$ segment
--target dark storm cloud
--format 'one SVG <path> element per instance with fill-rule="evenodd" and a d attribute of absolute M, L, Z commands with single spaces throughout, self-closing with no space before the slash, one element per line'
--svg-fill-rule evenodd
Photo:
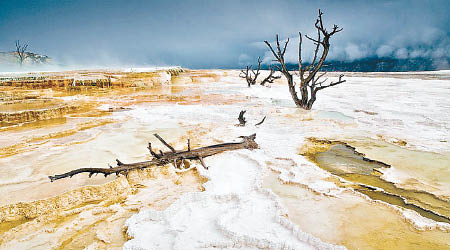
<path fill-rule="evenodd" d="M 16 39 L 27 41 L 33 51 L 49 55 L 67 64 L 145 65 L 180 65 L 188 67 L 235 67 L 253 60 L 259 55 L 264 56 L 267 51 L 262 41 L 273 40 L 275 32 L 284 37 L 295 38 L 298 31 L 313 34 L 313 24 L 319 7 L 323 9 L 326 24 L 330 26 L 335 22 L 345 29 L 334 38 L 329 59 L 353 60 L 372 56 L 404 58 L 421 57 L 448 57 L 450 52 L 449 29 L 450 22 L 449 18 L 450 2 L 446 0 L 424 1 L 294 1 L 216 1 L 212 0 L 168 1 L 146 1 L 142 0 L 114 1 L 80 0 L 76 1 L 50 0 L 33 1 L 15 0 L 0 0 L 0 51 L 12 50 Z M 293 39 L 289 52 L 289 60 L 296 61 L 296 43 Z"/>

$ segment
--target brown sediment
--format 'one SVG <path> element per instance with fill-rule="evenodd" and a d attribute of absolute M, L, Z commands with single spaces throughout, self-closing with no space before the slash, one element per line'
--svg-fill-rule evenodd
<path fill-rule="evenodd" d="M 27 144 L 25 143 L 19 143 L 13 145 L 1 148 L 0 149 L 0 158 L 7 157 L 24 152 L 27 150 Z"/>
<path fill-rule="evenodd" d="M 278 178 L 278 174 L 270 171 L 265 177 L 263 183 L 263 188 L 269 188 L 279 197 L 283 205 L 288 211 L 288 218 L 300 227 L 302 231 L 308 232 L 326 242 L 345 246 L 349 249 L 387 250 L 396 249 L 408 250 L 413 249 L 447 249 L 450 244 L 449 232 L 445 232 L 438 229 L 431 229 L 424 231 L 417 230 L 407 221 L 400 216 L 397 211 L 385 205 L 367 200 L 349 191 L 345 191 L 336 197 L 322 195 L 300 185 L 284 184 Z"/>
<path fill-rule="evenodd" d="M 71 95 L 69 94 L 62 94 L 61 92 L 55 91 L 52 95 L 44 98 L 25 99 L 24 94 L 19 94 L 15 101 L 4 102 L 0 103 L 0 122 L 1 130 L 3 131 L 12 129 L 13 130 L 18 127 L 29 128 L 39 124 L 39 122 L 49 120 L 54 120 L 71 116 L 97 117 L 107 115 L 107 113 L 96 109 L 98 105 L 98 101 L 96 100 L 90 102 L 82 100 L 77 100 L 66 102 L 56 97 L 59 95 L 64 96 Z M 8 94 L 10 96 L 14 96 L 15 90 Z M 42 90 L 39 92 L 45 94 L 47 91 Z M 23 126 L 28 124 L 30 126 Z"/>
<path fill-rule="evenodd" d="M 94 182 L 75 177 L 70 180 L 77 188 L 60 194 L 69 188 L 63 183 L 52 188 L 41 184 L 44 180 L 38 176 L 42 173 L 41 166 L 33 164 L 33 174 L 37 174 L 35 179 L 21 183 L 17 186 L 6 183 L 3 190 L 11 190 L 22 198 L 10 202 L 25 201 L 0 206 L 0 249 L 82 249 L 87 247 L 105 249 L 119 249 L 128 238 L 123 227 L 126 220 L 141 209 L 149 208 L 158 209 L 165 209 L 183 193 L 203 190 L 202 184 L 207 181 L 193 169 L 183 173 L 175 174 L 171 168 L 165 167 L 143 171 L 131 171 L 127 177 L 100 179 Z M 93 138 L 91 133 L 76 135 L 77 132 L 115 122 L 111 119 L 86 119 L 90 122 L 79 122 L 87 117 L 100 117 L 128 109 L 131 105 L 152 102 L 157 105 L 166 103 L 189 104 L 228 104 L 245 101 L 243 97 L 205 94 L 201 85 L 179 86 L 175 84 L 191 83 L 193 78 L 200 83 L 220 78 L 220 74 L 204 75 L 207 79 L 199 81 L 200 74 L 193 72 L 192 78 L 190 72 L 163 74 L 129 72 L 122 75 L 112 75 L 113 88 L 103 88 L 96 86 L 82 86 L 90 81 L 78 82 L 82 85 L 69 88 L 37 89 L 46 85 L 36 85 L 34 89 L 24 90 L 32 85 L 22 87 L 22 89 L 1 86 L 8 91 L 5 96 L 1 95 L 2 101 L 21 101 L 27 99 L 37 99 L 44 96 L 50 100 L 63 100 L 67 96 L 82 96 L 82 98 L 72 98 L 57 105 L 77 106 L 77 109 L 58 118 L 19 123 L 1 128 L 2 133 L 18 134 L 9 142 L 6 137 L 2 139 L 6 142 L 0 150 L 0 158 L 30 151 L 34 156 L 40 145 L 50 142 L 49 145 L 69 145 L 74 141 L 83 143 Z M 180 148 L 185 147 L 185 140 L 190 137 L 193 147 L 206 144 L 203 140 L 211 140 L 203 136 L 212 128 L 205 126 L 183 125 L 183 129 L 187 127 L 191 128 L 187 132 L 183 131 L 179 139 L 171 143 Z M 97 110 L 98 106 L 106 102 L 113 110 Z M 28 195 L 34 187 L 39 195 Z M 169 85 L 164 82 L 156 82 L 156 80 L 167 81 L 174 81 Z M 94 139 L 98 139 L 104 134 L 102 130 Z M 90 72 L 83 76 L 94 76 L 96 72 Z M 98 185 L 85 186 L 87 183 L 102 183 Z M 52 198 L 45 198 L 52 194 L 58 194 Z M 146 140 L 144 135 L 137 138 Z M 22 185 L 26 191 L 20 191 Z M 39 186 L 46 186 L 39 191 Z M 66 71 L 68 77 L 72 74 Z M 60 138 L 71 137 L 66 140 Z"/>
<path fill-rule="evenodd" d="M 170 77 L 173 84 L 187 84 L 192 83 L 192 78 L 188 75 L 184 73 L 184 74 L 179 75 Z"/>
<path fill-rule="evenodd" d="M 148 93 L 148 91 L 142 92 L 142 94 L 133 96 L 133 104 L 151 103 L 164 104 L 170 103 L 174 103 L 182 105 L 203 104 L 224 104 L 222 105 L 233 104 L 248 101 L 245 97 L 236 95 L 234 96 L 226 96 L 218 94 L 206 94 L 201 92 L 201 90 L 197 91 L 193 93 L 189 93 L 183 94 L 180 89 L 172 92 L 164 94 L 158 93 Z"/>
<path fill-rule="evenodd" d="M 337 141 L 322 140 L 315 138 L 309 138 L 307 144 L 299 150 L 301 154 L 321 168 L 354 184 L 353 189 L 368 196 L 374 200 L 379 200 L 394 205 L 413 210 L 423 216 L 438 222 L 443 222 L 450 223 L 450 202 L 441 199 L 435 195 L 421 190 L 406 189 L 398 187 L 393 183 L 385 180 L 381 178 L 381 174 L 379 169 L 388 168 L 391 166 L 382 162 L 366 158 L 364 154 L 357 152 L 355 148 L 343 142 Z M 340 182 L 335 183 L 342 187 L 347 187 L 348 184 Z"/>
<path fill-rule="evenodd" d="M 400 146 L 406 146 L 408 143 L 404 140 L 399 139 L 399 140 L 394 141 L 394 143 Z"/>
<path fill-rule="evenodd" d="M 131 171 L 127 177 L 122 176 L 108 183 L 95 186 L 85 186 L 48 199 L 24 203 L 19 203 L 0 207 L 0 248 L 67 249 L 83 249 L 93 244 L 104 249 L 119 249 L 127 239 L 124 229 L 124 222 L 131 216 L 143 208 L 165 209 L 181 195 L 186 192 L 200 191 L 203 189 L 202 184 L 208 180 L 199 175 L 195 169 L 182 173 L 176 174 L 170 167 L 162 167 L 143 170 Z"/>
<path fill-rule="evenodd" d="M 213 72 L 211 72 L 207 70 L 192 70 L 188 72 L 191 79 L 192 83 L 214 82 L 216 82 L 220 80 L 221 75 L 219 75 Z"/>
<path fill-rule="evenodd" d="M 115 121 L 111 119 L 103 119 L 101 120 L 95 120 L 78 124 L 74 128 L 44 135 L 38 136 L 34 136 L 30 138 L 26 139 L 26 141 L 9 146 L 0 148 L 0 158 L 8 157 L 14 155 L 27 151 L 38 145 L 45 143 L 51 139 L 55 139 L 73 135 L 81 131 L 113 123 Z"/>
<path fill-rule="evenodd" d="M 43 200 L 39 200 L 31 202 L 21 202 L 0 207 L 0 221 L 4 222 L 28 219 L 33 219 L 42 215 L 47 215 L 50 213 L 58 212 L 59 209 L 63 210 L 72 209 L 84 203 L 102 200 L 110 200 L 112 199 L 119 200 L 129 194 L 129 184 L 125 178 L 118 178 L 106 184 L 95 186 L 87 186 L 74 190 L 65 193 L 60 195 Z"/>
<path fill-rule="evenodd" d="M 68 106 L 64 105 L 59 107 L 45 109 L 37 110 L 27 110 L 16 112 L 0 112 L 0 121 L 4 123 L 8 123 L 12 124 L 19 123 L 36 121 L 62 117 L 71 112 L 75 111 L 80 108 L 77 106 Z"/>
<path fill-rule="evenodd" d="M 117 78 L 114 82 L 114 88 L 90 88 L 93 86 L 76 86 L 69 88 L 57 88 L 52 90 L 40 89 L 26 90 L 22 87 L 0 86 L 2 92 L 0 110 L 8 110 L 12 112 L 0 112 L 0 126 L 4 129 L 13 129 L 24 124 L 43 120 L 67 117 L 67 115 L 89 117 L 98 117 L 108 115 L 108 111 L 95 110 L 95 106 L 102 102 L 101 100 L 63 102 L 53 97 L 61 97 L 79 95 L 108 98 L 112 96 L 122 96 L 109 101 L 113 106 L 124 107 L 134 104 L 152 102 L 161 104 L 166 103 L 175 103 L 183 105 L 196 104 L 230 104 L 247 101 L 243 96 L 225 96 L 218 94 L 205 94 L 201 87 L 194 85 L 188 87 L 184 86 L 177 86 L 177 84 L 191 83 L 193 79 L 204 79 L 199 82 L 218 81 L 223 74 L 209 73 L 205 71 L 185 71 L 181 69 L 169 69 L 153 72 L 125 72 L 115 73 Z M 68 77 L 72 74 L 90 77 L 114 74 L 106 72 L 86 71 L 44 73 L 45 77 L 55 77 L 59 76 Z M 175 79 L 175 85 L 171 83 L 171 78 Z"/>
<path fill-rule="evenodd" d="M 50 97 L 37 97 L 27 98 L 24 96 L 20 98 L 16 96 L 16 100 L 2 101 L 0 105 L 0 112 L 5 113 L 12 113 L 27 110 L 40 110 L 58 107 L 60 107 L 63 102 L 62 100 L 54 99 Z"/>
<path fill-rule="evenodd" d="M 104 119 L 100 120 L 95 120 L 78 124 L 77 124 L 76 128 L 68 130 L 52 133 L 46 135 L 33 137 L 27 140 L 27 142 L 37 142 L 45 140 L 54 139 L 69 136 L 74 134 L 78 132 L 93 128 L 106 125 L 115 122 L 115 120 L 109 119 Z"/>
<path fill-rule="evenodd" d="M 26 90 L 22 88 L 0 86 L 0 101 L 5 103 L 12 102 L 20 100 L 31 100 L 44 98 L 48 98 L 52 96 L 52 92 L 44 90 Z"/>
<path fill-rule="evenodd" d="M 9 231 L 9 230 L 18 226 L 24 223 L 31 221 L 33 219 L 27 219 L 23 218 L 25 219 L 20 219 L 9 221 L 0 222 L 0 235 L 5 232 Z M 1 245 L 1 240 L 0 243 Z"/>
<path fill-rule="evenodd" d="M 43 77 L 39 78 L 35 77 L 22 77 L 20 78 L 13 78 L 6 80 L 0 81 L 0 86 L 19 87 L 25 89 L 42 89 L 46 88 L 65 87 L 69 86 L 73 83 L 73 79 L 52 79 Z"/>
<path fill-rule="evenodd" d="M 50 119 L 31 122 L 25 123 L 16 124 L 11 126 L 0 127 L 0 131 L 2 132 L 9 131 L 7 132 L 17 131 L 21 131 L 31 129 L 36 129 L 44 127 L 50 127 L 64 124 L 68 121 L 66 117 L 61 117 L 59 118 L 54 118 Z"/>
<path fill-rule="evenodd" d="M 178 68 L 172 68 L 170 69 L 162 69 L 146 72 L 126 72 L 118 70 L 116 71 L 106 71 L 84 70 L 57 72 L 40 72 L 39 76 L 30 74 L 18 77 L 4 77 L 0 81 L 0 86 L 17 87 L 24 89 L 45 89 L 50 88 L 59 89 L 63 89 L 71 91 L 79 91 L 88 88 L 112 88 L 145 87 L 152 87 L 167 83 L 170 79 L 172 75 L 176 76 L 185 70 Z"/>

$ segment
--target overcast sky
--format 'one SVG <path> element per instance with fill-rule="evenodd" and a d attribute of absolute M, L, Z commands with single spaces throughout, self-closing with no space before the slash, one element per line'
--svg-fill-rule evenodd
<path fill-rule="evenodd" d="M 14 49 L 14 41 L 18 39 L 29 44 L 29 51 L 48 55 L 65 64 L 127 65 L 179 65 L 192 68 L 206 68 L 239 67 L 254 60 L 258 55 L 270 59 L 263 41 L 268 40 L 273 41 L 276 32 L 283 38 L 290 37 L 294 39 L 290 45 L 288 52 L 290 61 L 296 61 L 298 30 L 312 35 L 318 7 L 323 9 L 325 25 L 331 28 L 334 22 L 345 29 L 332 38 L 332 49 L 328 58 L 350 61 L 357 59 L 376 56 L 383 57 L 410 58 L 421 56 L 426 57 L 450 57 L 450 0 L 384 1 L 352 1 L 348 0 L 334 1 L 265 1 L 204 0 L 166 1 L 134 0 L 119 1 L 109 0 L 27 0 L 0 0 L 0 51 L 10 51 Z"/>

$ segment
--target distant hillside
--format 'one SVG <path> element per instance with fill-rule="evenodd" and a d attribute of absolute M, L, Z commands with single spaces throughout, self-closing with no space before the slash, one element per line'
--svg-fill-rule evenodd
<path fill-rule="evenodd" d="M 50 63 L 51 59 L 51 58 L 45 55 L 36 54 L 31 52 L 26 52 L 26 53 L 28 57 L 24 60 L 24 65 L 36 65 L 36 66 L 40 65 L 44 65 Z M 9 66 L 18 64 L 18 60 L 16 54 L 16 52 L 0 52 L 0 65 L 5 65 Z"/>
<path fill-rule="evenodd" d="M 356 60 L 351 62 L 341 61 L 326 61 L 322 69 L 324 71 L 336 71 L 359 72 L 394 72 L 417 71 L 426 71 L 437 70 L 450 69 L 450 58 L 431 59 L 429 58 L 400 59 L 390 58 L 366 58 L 364 59 Z M 287 64 L 288 70 L 294 70 L 298 69 L 298 65 L 294 64 Z"/>

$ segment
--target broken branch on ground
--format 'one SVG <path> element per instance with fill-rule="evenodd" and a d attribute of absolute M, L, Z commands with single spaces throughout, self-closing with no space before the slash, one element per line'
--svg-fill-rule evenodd
<path fill-rule="evenodd" d="M 242 149 L 257 149 L 259 145 L 255 142 L 256 134 L 253 134 L 249 136 L 240 136 L 243 140 L 237 143 L 227 143 L 212 145 L 195 149 L 190 149 L 190 141 L 188 140 L 188 151 L 177 151 L 169 144 L 157 134 L 153 135 L 160 140 L 164 145 L 170 149 L 170 151 L 157 153 L 152 150 L 151 144 L 150 142 L 148 148 L 153 158 L 152 160 L 133 163 L 124 163 L 117 159 L 117 166 L 108 168 L 81 168 L 70 171 L 66 173 L 50 176 L 48 177 L 52 182 L 56 180 L 74 176 L 81 173 L 89 173 L 89 177 L 91 177 L 95 174 L 103 174 L 105 178 L 109 175 L 114 174 L 118 175 L 120 174 L 127 175 L 129 171 L 148 168 L 154 166 L 162 166 L 171 163 L 173 163 L 176 168 L 181 168 L 185 160 L 198 160 L 207 170 L 207 167 L 203 160 L 204 158 L 227 151 Z"/>

